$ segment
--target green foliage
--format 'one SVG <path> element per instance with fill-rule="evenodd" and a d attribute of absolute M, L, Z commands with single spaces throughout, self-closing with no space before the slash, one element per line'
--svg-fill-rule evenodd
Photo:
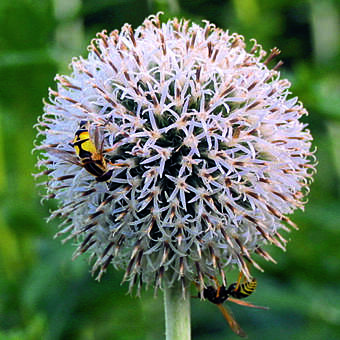
<path fill-rule="evenodd" d="M 276 45 L 282 52 L 282 73 L 293 82 L 293 91 L 304 103 L 310 113 L 306 119 L 314 136 L 319 166 L 305 212 L 297 212 L 292 218 L 300 227 L 300 231 L 292 232 L 287 254 L 277 250 L 273 254 L 279 264 L 261 263 L 266 273 L 253 272 L 259 283 L 257 292 L 252 299 L 254 303 L 271 306 L 271 311 L 258 311 L 231 305 L 238 321 L 253 339 L 337 339 L 340 331 L 340 296 L 338 285 L 340 278 L 339 238 L 340 141 L 340 48 L 339 39 L 340 3 L 330 0 L 319 1 L 267 0 L 167 0 L 106 0 L 100 1 L 82 0 L 1 0 L 0 5 L 0 287 L 0 339 L 142 339 L 155 340 L 163 337 L 162 298 L 154 299 L 151 291 L 144 292 L 141 300 L 126 295 L 127 285 L 119 286 L 123 274 L 110 269 L 100 284 L 91 278 L 85 257 L 71 263 L 72 245 L 61 245 L 59 240 L 52 239 L 56 224 L 46 225 L 44 218 L 48 216 L 48 206 L 42 207 L 31 175 L 34 171 L 35 156 L 30 155 L 35 132 L 32 127 L 42 110 L 42 98 L 47 96 L 47 88 L 53 85 L 54 74 L 67 71 L 67 64 L 73 55 L 86 54 L 86 45 L 98 30 L 119 28 L 127 21 L 135 27 L 149 14 L 162 10 L 166 19 L 174 14 L 197 21 L 208 19 L 220 27 L 245 35 L 246 39 L 255 38 L 268 50 Z M 197 340 L 235 338 L 217 309 L 212 304 L 192 299 L 193 338 Z M 65 12 L 55 14 L 61 7 Z"/>

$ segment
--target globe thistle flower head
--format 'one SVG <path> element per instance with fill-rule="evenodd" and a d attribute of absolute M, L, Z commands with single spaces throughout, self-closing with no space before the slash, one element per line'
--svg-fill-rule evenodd
<path fill-rule="evenodd" d="M 55 198 L 60 205 L 50 216 L 62 218 L 62 226 L 57 235 L 68 235 L 65 240 L 73 239 L 78 244 L 75 257 L 86 252 L 91 254 L 94 272 L 99 279 L 110 264 L 125 270 L 124 280 L 130 281 L 130 288 L 144 284 L 160 287 L 181 280 L 184 289 L 190 281 L 198 282 L 202 288 L 217 276 L 226 284 L 225 271 L 235 267 L 250 278 L 247 262 L 260 269 L 253 258 L 255 254 L 274 262 L 263 246 L 271 243 L 285 250 L 286 241 L 280 232 L 296 225 L 286 216 L 302 206 L 314 169 L 313 154 L 310 150 L 312 137 L 300 117 L 308 112 L 295 97 L 290 98 L 290 83 L 281 77 L 276 67 L 270 69 L 267 65 L 278 52 L 275 48 L 269 55 L 253 40 L 247 47 L 242 36 L 226 32 L 207 22 L 200 26 L 175 19 L 160 24 L 159 16 L 151 16 L 135 31 L 127 24 L 119 31 L 98 33 L 89 47 L 89 57 L 73 59 L 71 76 L 56 76 L 57 90 L 50 90 L 44 112 L 37 125 L 39 139 L 36 148 L 42 152 L 37 166 L 43 169 L 38 175 L 48 175 L 46 198 Z"/>

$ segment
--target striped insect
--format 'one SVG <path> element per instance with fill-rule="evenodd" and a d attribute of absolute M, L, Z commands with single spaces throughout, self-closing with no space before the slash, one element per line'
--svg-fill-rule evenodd
<path fill-rule="evenodd" d="M 209 301 L 214 304 L 219 308 L 230 327 L 235 333 L 241 337 L 247 337 L 247 335 L 234 318 L 230 310 L 222 304 L 227 300 L 240 305 L 253 308 L 264 309 L 268 309 L 268 307 L 259 306 L 240 300 L 247 297 L 253 293 L 256 289 L 257 283 L 256 279 L 254 278 L 250 281 L 248 281 L 241 283 L 242 275 L 240 272 L 239 278 L 237 282 L 232 284 L 228 287 L 219 285 L 216 278 L 212 277 L 216 283 L 217 289 L 213 286 L 206 287 L 203 291 L 203 297 Z"/>
<path fill-rule="evenodd" d="M 81 121 L 79 125 L 79 129 L 75 133 L 74 139 L 71 144 L 74 148 L 77 155 L 80 163 L 83 168 L 88 171 L 91 175 L 95 176 L 98 182 L 106 182 L 111 178 L 113 170 L 112 169 L 108 170 L 107 163 L 103 155 L 103 149 L 104 141 L 102 129 L 97 126 L 95 126 L 93 130 L 90 134 L 90 127 L 88 121 Z"/>
<path fill-rule="evenodd" d="M 257 280 L 254 278 L 251 279 L 253 280 L 242 283 L 239 282 L 239 281 L 230 285 L 228 289 L 229 294 L 234 298 L 239 299 L 245 298 L 252 294 L 255 290 L 257 286 Z"/>
<path fill-rule="evenodd" d="M 108 163 L 114 166 L 121 166 L 121 164 L 114 164 L 110 163 L 105 159 L 103 147 L 104 145 L 104 133 L 102 128 L 96 125 L 91 127 L 88 121 L 84 120 L 80 122 L 79 126 L 74 135 L 74 139 L 69 145 L 73 147 L 75 151 L 71 151 L 57 148 L 57 146 L 50 146 L 44 147 L 44 149 L 59 158 L 82 167 L 89 173 L 99 182 L 108 182 L 112 176 L 113 170 L 108 167 Z M 104 151 L 106 152 L 114 149 L 109 149 Z"/>

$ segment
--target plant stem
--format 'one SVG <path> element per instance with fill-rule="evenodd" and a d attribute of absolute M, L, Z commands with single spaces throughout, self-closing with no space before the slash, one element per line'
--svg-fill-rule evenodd
<path fill-rule="evenodd" d="M 186 291 L 185 300 L 182 294 L 182 289 L 179 283 L 176 283 L 173 287 L 169 288 L 165 288 L 164 293 L 165 320 L 166 326 L 166 340 L 191 340 L 190 310 L 190 296 L 188 290 Z"/>

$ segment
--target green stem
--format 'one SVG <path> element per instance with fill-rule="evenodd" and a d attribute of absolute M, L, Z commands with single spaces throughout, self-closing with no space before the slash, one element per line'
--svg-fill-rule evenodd
<path fill-rule="evenodd" d="M 179 283 L 176 283 L 173 287 L 169 288 L 165 288 L 164 295 L 165 318 L 166 328 L 166 340 L 191 340 L 190 310 L 190 296 L 188 290 L 187 291 L 184 300 L 182 293 L 182 289 Z"/>

